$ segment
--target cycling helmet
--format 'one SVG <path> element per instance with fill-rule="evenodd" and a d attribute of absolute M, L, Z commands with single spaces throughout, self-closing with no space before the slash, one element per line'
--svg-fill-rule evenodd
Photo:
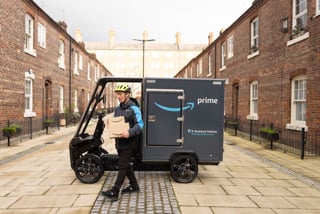
<path fill-rule="evenodd" d="M 120 84 L 122 85 L 117 85 L 114 91 L 117 92 L 127 92 L 131 93 L 131 88 L 126 84 Z"/>

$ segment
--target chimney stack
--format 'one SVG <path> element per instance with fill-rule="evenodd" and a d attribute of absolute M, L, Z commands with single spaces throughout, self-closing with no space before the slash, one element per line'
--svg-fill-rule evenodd
<path fill-rule="evenodd" d="M 177 32 L 175 38 L 176 36 L 176 44 L 179 49 L 181 45 L 181 33 L 179 32 Z"/>
<path fill-rule="evenodd" d="M 61 28 L 63 28 L 67 33 L 67 28 L 68 28 L 67 24 L 63 21 L 59 21 L 58 23 Z"/>
<path fill-rule="evenodd" d="M 148 32 L 145 30 L 143 33 L 143 40 L 147 40 L 148 38 Z"/>
<path fill-rule="evenodd" d="M 75 32 L 75 40 L 79 43 L 83 42 L 83 39 L 82 34 L 80 30 L 81 29 L 77 29 Z"/>
<path fill-rule="evenodd" d="M 210 45 L 214 40 L 214 36 L 213 32 L 210 32 L 208 36 L 208 45 Z"/>
<path fill-rule="evenodd" d="M 114 46 L 115 42 L 115 32 L 112 30 L 110 30 L 109 33 L 109 46 L 110 48 Z"/>

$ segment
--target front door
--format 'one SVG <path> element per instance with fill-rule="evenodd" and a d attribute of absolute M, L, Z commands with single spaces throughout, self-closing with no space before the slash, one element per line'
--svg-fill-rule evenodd
<path fill-rule="evenodd" d="M 184 94 L 183 90 L 171 90 L 147 89 L 147 95 L 146 134 L 146 146 L 179 146 L 183 141 L 183 116 Z"/>

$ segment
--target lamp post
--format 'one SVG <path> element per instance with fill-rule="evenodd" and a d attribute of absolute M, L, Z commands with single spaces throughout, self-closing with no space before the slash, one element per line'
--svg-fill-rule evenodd
<path fill-rule="evenodd" d="M 153 39 L 134 39 L 132 40 L 142 42 L 143 47 L 142 52 L 143 50 L 143 54 L 142 61 L 143 59 L 142 66 L 142 77 L 146 76 L 145 75 L 144 69 L 145 65 L 145 42 L 147 42 L 156 41 Z"/>

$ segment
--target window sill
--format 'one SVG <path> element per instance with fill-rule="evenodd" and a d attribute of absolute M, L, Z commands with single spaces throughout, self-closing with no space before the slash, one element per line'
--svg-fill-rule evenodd
<path fill-rule="evenodd" d="M 226 66 L 222 66 L 219 70 L 220 71 L 222 71 L 226 69 Z"/>
<path fill-rule="evenodd" d="M 286 129 L 291 130 L 301 131 L 303 127 L 304 129 L 305 127 L 305 131 L 308 131 L 308 127 L 304 125 L 292 124 L 286 124 Z"/>
<path fill-rule="evenodd" d="M 259 55 L 259 51 L 255 51 L 257 52 L 254 52 L 247 56 L 247 59 L 250 59 Z"/>
<path fill-rule="evenodd" d="M 254 115 L 247 115 L 247 119 L 250 120 L 258 120 L 258 116 Z"/>
<path fill-rule="evenodd" d="M 32 56 L 36 57 L 37 56 L 36 51 L 35 49 L 26 49 L 25 47 L 24 52 Z"/>
<path fill-rule="evenodd" d="M 315 18 L 319 16 L 320 16 L 320 11 L 315 12 L 317 13 L 311 18 Z"/>
<path fill-rule="evenodd" d="M 25 112 L 24 115 L 24 117 L 35 117 L 36 115 L 36 113 L 34 112 Z"/>
<path fill-rule="evenodd" d="M 59 64 L 59 68 L 63 69 L 64 71 L 66 68 L 64 64 Z"/>
<path fill-rule="evenodd" d="M 290 46 L 306 39 L 309 38 L 309 32 L 307 32 L 305 33 L 300 36 L 290 40 L 287 42 L 287 46 Z"/>

